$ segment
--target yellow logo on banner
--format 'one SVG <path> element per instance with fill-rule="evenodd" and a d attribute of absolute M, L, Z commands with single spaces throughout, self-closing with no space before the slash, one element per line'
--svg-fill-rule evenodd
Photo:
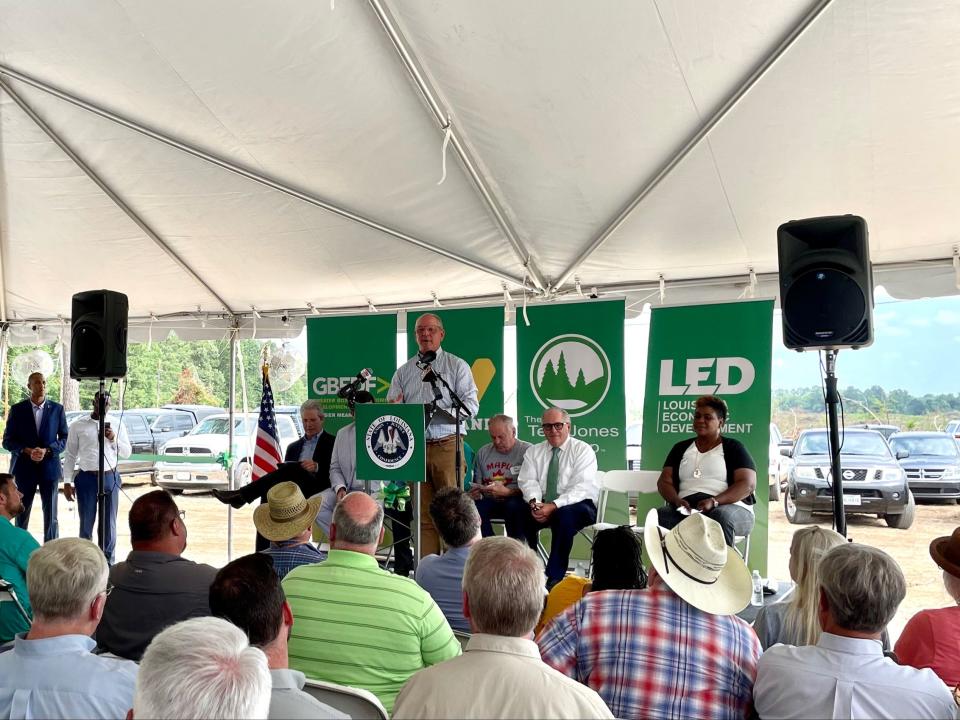
<path fill-rule="evenodd" d="M 473 363 L 471 370 L 478 392 L 478 401 L 482 399 L 485 393 L 492 381 L 496 373 L 496 369 L 492 360 L 488 358 L 477 358 Z"/>

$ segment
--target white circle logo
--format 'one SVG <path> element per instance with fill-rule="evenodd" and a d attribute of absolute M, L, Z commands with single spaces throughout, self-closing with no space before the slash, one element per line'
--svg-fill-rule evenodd
<path fill-rule="evenodd" d="M 579 334 L 566 334 L 549 339 L 537 352 L 530 367 L 530 385 L 537 400 L 545 408 L 556 407 L 567 411 L 571 418 L 582 416 L 594 411 L 603 401 L 611 384 L 610 362 L 602 347 L 592 339 Z"/>
<path fill-rule="evenodd" d="M 399 468 L 406 464 L 413 455 L 415 440 L 411 426 L 402 418 L 394 415 L 383 415 L 374 420 L 369 426 L 365 436 L 365 447 L 370 460 L 383 469 L 394 469 Z"/>

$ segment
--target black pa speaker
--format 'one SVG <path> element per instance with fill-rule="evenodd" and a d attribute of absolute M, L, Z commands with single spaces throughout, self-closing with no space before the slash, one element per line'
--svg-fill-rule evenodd
<path fill-rule="evenodd" d="M 784 223 L 777 230 L 780 296 L 783 325 L 783 339 L 785 347 L 797 350 L 855 348 L 869 346 L 873 341 L 873 277 L 869 257 L 867 225 L 862 217 L 851 215 L 804 219 Z"/>
<path fill-rule="evenodd" d="M 75 294 L 72 299 L 70 376 L 75 379 L 92 378 L 118 378 L 127 375 L 128 298 L 125 294 L 107 290 L 93 290 Z"/>

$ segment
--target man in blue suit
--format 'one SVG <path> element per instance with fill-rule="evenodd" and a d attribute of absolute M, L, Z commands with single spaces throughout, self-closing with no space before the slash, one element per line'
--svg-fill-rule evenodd
<path fill-rule="evenodd" d="M 22 494 L 23 511 L 16 518 L 17 527 L 27 529 L 34 496 L 39 488 L 44 519 L 44 543 L 58 537 L 57 504 L 61 471 L 60 453 L 64 450 L 68 433 L 67 423 L 63 406 L 45 397 L 47 380 L 38 372 L 30 375 L 28 379 L 29 398 L 11 406 L 1 445 L 11 453 L 10 472 L 15 476 L 18 488 Z"/>

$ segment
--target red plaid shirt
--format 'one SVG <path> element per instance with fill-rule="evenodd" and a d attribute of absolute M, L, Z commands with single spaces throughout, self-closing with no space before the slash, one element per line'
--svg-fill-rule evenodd
<path fill-rule="evenodd" d="M 707 614 L 682 600 L 658 579 L 647 590 L 611 590 L 592 593 L 563 613 L 544 629 L 537 640 L 544 662 L 596 691 L 617 718 L 745 718 L 750 714 L 753 688 L 761 647 L 753 630 L 738 617 Z"/>

